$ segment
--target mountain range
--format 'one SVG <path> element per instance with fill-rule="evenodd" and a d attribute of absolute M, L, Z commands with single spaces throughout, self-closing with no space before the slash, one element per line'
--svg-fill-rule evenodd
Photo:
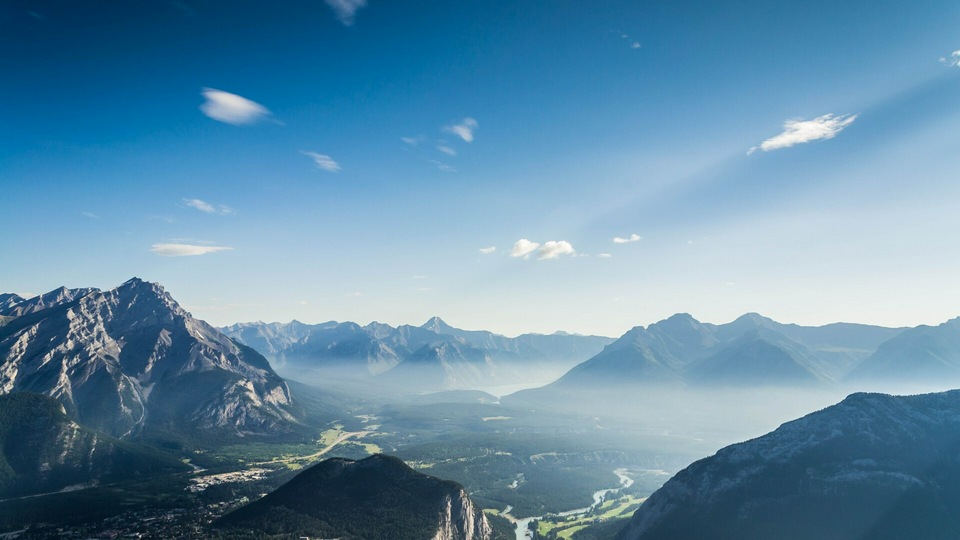
<path fill-rule="evenodd" d="M 897 397 L 881 394 L 855 393 L 838 404 L 786 424 L 762 437 L 724 448 L 711 457 L 696 462 L 674 476 L 639 508 L 619 540 L 696 539 L 700 538 L 750 540 L 773 539 L 935 539 L 960 537 L 960 424 L 960 390 L 942 393 Z"/>
<path fill-rule="evenodd" d="M 512 338 L 486 331 L 470 331 L 452 327 L 437 316 L 420 326 L 404 325 L 396 327 L 376 322 L 363 326 L 350 322 L 331 322 L 309 325 L 296 321 L 288 323 L 239 323 L 222 328 L 225 334 L 262 352 L 282 371 L 297 376 L 309 372 L 338 377 L 367 379 L 374 382 L 424 390 L 461 389 L 515 382 L 536 373 L 553 373 L 558 376 L 578 363 L 596 354 L 614 339 L 598 336 L 582 336 L 557 332 L 551 335 L 525 334 Z"/>
<path fill-rule="evenodd" d="M 145 434 L 208 437 L 278 436 L 293 431 L 299 423 L 287 383 L 276 374 L 264 357 L 183 310 L 161 286 L 135 278 L 110 291 L 61 288 L 28 300 L 5 294 L 1 315 L 7 319 L 0 329 L 0 394 L 31 392 L 55 398 L 70 417 L 86 427 L 120 438 L 136 438 Z"/>
<path fill-rule="evenodd" d="M 559 388 L 582 388 L 647 384 L 684 384 L 692 386 L 806 385 L 811 386 L 844 382 L 858 376 L 861 380 L 873 380 L 882 375 L 882 368 L 898 372 L 897 376 L 908 379 L 922 376 L 912 370 L 913 357 L 910 348 L 934 339 L 927 334 L 952 335 L 953 339 L 939 339 L 939 354 L 955 354 L 960 367 L 960 323 L 922 330 L 839 323 L 816 327 L 782 324 L 757 314 L 747 314 L 728 324 L 715 325 L 698 321 L 688 314 L 679 314 L 645 327 L 635 327 L 587 361 L 573 368 L 552 386 Z M 918 338 L 909 337 L 917 333 L 922 335 Z"/>

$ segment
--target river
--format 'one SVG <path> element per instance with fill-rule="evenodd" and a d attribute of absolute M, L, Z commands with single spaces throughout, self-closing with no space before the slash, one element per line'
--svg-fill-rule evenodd
<path fill-rule="evenodd" d="M 626 469 L 617 469 L 612 472 L 619 478 L 620 485 L 617 487 L 600 490 L 593 493 L 593 504 L 588 507 L 575 509 L 557 513 L 556 515 L 565 517 L 572 516 L 578 516 L 586 514 L 601 504 L 604 498 L 608 494 L 618 492 L 623 489 L 628 488 L 634 483 L 634 480 L 626 475 Z M 515 523 L 515 530 L 516 540 L 526 540 L 530 538 L 527 533 L 530 522 L 541 519 L 546 516 L 538 516 L 519 519 L 514 518 L 508 513 L 513 510 L 509 505 L 501 514 Z"/>

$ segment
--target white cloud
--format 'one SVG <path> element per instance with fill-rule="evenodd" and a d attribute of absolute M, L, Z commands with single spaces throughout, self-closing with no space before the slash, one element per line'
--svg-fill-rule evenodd
<path fill-rule="evenodd" d="M 204 255 L 217 252 L 233 250 L 232 247 L 171 243 L 162 243 L 152 245 L 151 250 L 154 253 L 161 256 L 171 257 Z"/>
<path fill-rule="evenodd" d="M 474 132 L 478 127 L 478 123 L 475 119 L 467 117 L 458 124 L 443 127 L 443 131 L 456 135 L 466 142 L 471 143 L 474 139 Z"/>
<path fill-rule="evenodd" d="M 612 255 L 608 253 L 601 253 L 596 256 L 599 258 L 612 258 Z"/>
<path fill-rule="evenodd" d="M 784 124 L 784 130 L 779 134 L 762 142 L 759 146 L 755 146 L 749 149 L 748 156 L 758 149 L 769 151 L 787 148 L 799 144 L 820 140 L 831 139 L 857 119 L 857 114 L 849 114 L 837 116 L 828 113 L 813 120 L 787 120 Z"/>
<path fill-rule="evenodd" d="M 479 251 L 482 254 L 487 255 L 485 254 L 490 254 L 496 251 L 496 247 L 495 246 L 492 246 L 488 247 L 480 248 Z"/>
<path fill-rule="evenodd" d="M 556 259 L 564 255 L 578 256 L 572 245 L 566 241 L 548 241 L 542 244 L 525 239 L 520 239 L 514 245 L 510 252 L 510 256 L 516 258 L 528 258 L 531 254 L 536 253 L 538 260 L 545 260 Z"/>
<path fill-rule="evenodd" d="M 318 168 L 330 172 L 341 172 L 341 166 L 329 156 L 310 151 L 301 151 L 301 153 L 313 159 L 313 160 Z"/>
<path fill-rule="evenodd" d="M 626 238 L 618 237 L 614 237 L 612 240 L 613 243 L 620 244 L 631 243 L 636 242 L 642 240 L 642 237 L 634 233 L 630 235 L 630 236 Z"/>
<path fill-rule="evenodd" d="M 200 107 L 203 114 L 215 120 L 234 125 L 246 125 L 255 123 L 270 116 L 270 111 L 262 105 L 238 95 L 210 88 L 205 88 L 200 92 L 206 100 Z"/>
<path fill-rule="evenodd" d="M 453 173 L 458 172 L 455 168 L 447 164 L 441 162 L 437 160 L 429 160 L 429 163 L 433 164 L 437 169 L 444 172 Z"/>
<path fill-rule="evenodd" d="M 85 217 L 93 219 L 100 219 L 100 216 L 92 212 L 86 211 L 82 211 L 81 214 Z"/>
<path fill-rule="evenodd" d="M 183 201 L 187 206 L 206 213 L 212 214 L 223 215 L 231 214 L 235 211 L 228 206 L 222 205 L 218 205 L 216 206 L 199 199 L 192 199 L 184 198 Z"/>
<path fill-rule="evenodd" d="M 437 150 L 450 156 L 456 156 L 457 154 L 456 150 L 448 146 L 442 145 L 443 144 L 435 146 Z"/>
<path fill-rule="evenodd" d="M 563 255 L 574 255 L 576 252 L 571 244 L 565 241 L 547 241 L 537 250 L 538 260 L 543 260 L 556 259 Z"/>
<path fill-rule="evenodd" d="M 352 26 L 355 21 L 355 15 L 358 10 L 366 6 L 366 0 L 324 0 L 327 4 L 334 12 L 339 21 L 346 26 Z"/>
<path fill-rule="evenodd" d="M 641 48 L 641 44 L 639 42 L 635 41 L 633 43 L 632 41 L 631 48 L 633 49 L 637 49 Z"/>
<path fill-rule="evenodd" d="M 414 147 L 419 146 L 419 144 L 423 142 L 426 138 L 423 135 L 415 137 L 401 137 L 400 140 L 406 144 Z"/>
<path fill-rule="evenodd" d="M 522 257 L 526 258 L 531 253 L 540 247 L 540 243 L 532 242 L 526 239 L 519 239 L 514 245 L 510 252 L 510 257 Z"/>
<path fill-rule="evenodd" d="M 944 57 L 940 58 L 940 62 L 945 64 L 951 67 L 960 67 L 960 49 L 951 53 L 950 57 Z"/>

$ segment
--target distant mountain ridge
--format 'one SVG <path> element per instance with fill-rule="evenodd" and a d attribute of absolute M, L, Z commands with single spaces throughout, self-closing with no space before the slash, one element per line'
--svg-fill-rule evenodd
<path fill-rule="evenodd" d="M 937 380 L 960 385 L 960 318 L 956 318 L 935 326 L 924 325 L 909 329 L 883 344 L 849 374 L 849 379 L 856 381 L 918 381 Z"/>
<path fill-rule="evenodd" d="M 287 323 L 239 323 L 223 328 L 224 333 L 239 341 L 263 351 L 282 370 L 320 370 L 347 377 L 368 378 L 386 384 L 404 384 L 427 390 L 470 388 L 512 381 L 526 370 L 549 368 L 560 373 L 600 351 L 612 338 L 558 333 L 550 335 L 526 334 L 512 338 L 486 331 L 462 330 L 451 326 L 438 317 L 433 317 L 421 326 L 401 325 L 396 327 L 376 322 L 363 326 L 350 322 L 331 322 L 309 325 L 294 321 Z"/>
<path fill-rule="evenodd" d="M 595 356 L 572 369 L 552 386 L 566 388 L 612 385 L 680 383 L 696 385 L 815 384 L 839 382 L 856 366 L 863 362 L 884 343 L 897 337 L 904 329 L 842 323 L 811 327 L 780 323 L 754 313 L 748 313 L 730 323 L 718 325 L 698 321 L 688 314 L 677 314 L 646 327 L 635 327 Z"/>
<path fill-rule="evenodd" d="M 678 540 L 708 538 L 720 540 L 867 539 L 935 539 L 960 537 L 960 449 L 960 390 L 941 393 L 898 397 L 881 394 L 854 393 L 838 404 L 786 424 L 762 437 L 724 448 L 711 457 L 696 462 L 673 477 L 641 506 L 618 540 Z"/>
<path fill-rule="evenodd" d="M 34 298 L 17 301 L 4 310 L 4 316 L 13 317 L 0 327 L 0 394 L 25 391 L 51 396 L 64 405 L 68 414 L 84 425 L 118 437 L 136 436 L 146 431 L 183 433 L 187 431 L 200 436 L 228 436 L 273 435 L 288 432 L 297 425 L 287 385 L 273 370 L 265 358 L 250 348 L 236 343 L 221 332 L 185 312 L 161 286 L 135 278 L 110 291 L 62 288 Z"/>

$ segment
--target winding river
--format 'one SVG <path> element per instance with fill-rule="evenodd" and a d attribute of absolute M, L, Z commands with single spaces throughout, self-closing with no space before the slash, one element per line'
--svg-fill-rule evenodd
<path fill-rule="evenodd" d="M 607 494 L 619 492 L 621 490 L 630 487 L 635 481 L 626 475 L 626 469 L 617 469 L 612 472 L 619 478 L 620 485 L 617 487 L 600 490 L 593 493 L 593 504 L 588 507 L 575 509 L 555 514 L 563 517 L 584 515 L 598 506 L 602 503 L 604 498 Z M 527 534 L 530 522 L 541 519 L 546 516 L 539 516 L 517 519 L 510 515 L 512 507 L 508 506 L 501 515 L 513 521 L 515 525 L 515 530 L 516 540 L 526 540 L 530 538 Z"/>

